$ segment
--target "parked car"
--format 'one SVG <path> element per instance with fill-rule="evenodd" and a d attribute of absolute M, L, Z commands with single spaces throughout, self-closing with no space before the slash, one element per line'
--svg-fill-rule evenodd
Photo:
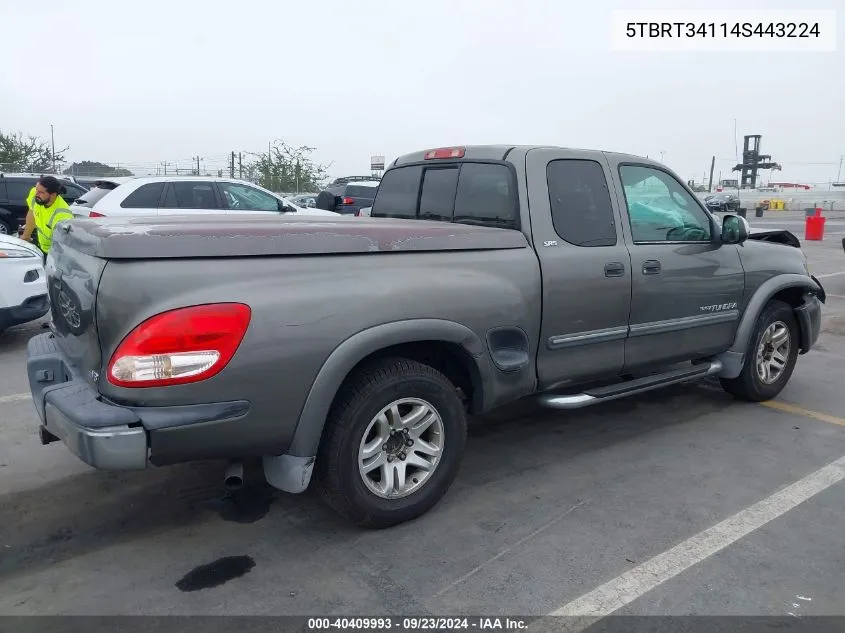
<path fill-rule="evenodd" d="M 705 202 L 708 209 L 715 212 L 738 212 L 741 206 L 739 197 L 735 194 L 729 193 L 719 193 L 705 198 Z"/>
<path fill-rule="evenodd" d="M 22 174 L 0 173 L 0 235 L 17 235 L 20 229 L 25 223 L 27 211 L 26 198 L 40 177 L 40 174 Z M 61 196 L 70 204 L 86 192 L 86 189 L 72 182 L 65 176 L 55 176 L 61 180 L 66 190 Z"/>
<path fill-rule="evenodd" d="M 237 216 L 81 219 L 64 222 L 54 236 L 47 267 L 54 329 L 29 342 L 27 371 L 44 443 L 62 440 L 75 455 L 97 469 L 135 469 L 202 459 L 229 458 L 232 486 L 242 480 L 242 459 L 261 458 L 268 483 L 289 493 L 302 493 L 312 480 L 329 504 L 357 525 L 382 528 L 418 517 L 439 502 L 455 478 L 466 446 L 467 415 L 484 413 L 529 396 L 548 408 L 564 410 L 602 403 L 673 384 L 714 375 L 735 398 L 752 401 L 772 399 L 785 387 L 799 358 L 817 341 L 825 293 L 799 247 L 754 239 L 744 218 L 725 214 L 720 225 L 675 173 L 655 161 L 622 154 L 546 147 L 473 146 L 416 152 L 393 161 L 381 181 L 369 218 L 269 218 Z M 673 207 L 649 206 L 655 191 L 663 191 Z"/>
<path fill-rule="evenodd" d="M 292 213 L 308 215 L 324 215 L 337 216 L 335 213 L 300 207 L 271 192 L 256 185 L 235 179 L 210 177 L 160 176 L 130 178 L 112 189 L 94 188 L 70 207 L 76 217 L 123 217 L 197 214 L 201 215 L 237 213 Z"/>
<path fill-rule="evenodd" d="M 300 207 L 307 208 L 316 208 L 316 204 L 317 194 L 301 194 L 303 195 L 288 196 L 285 198 L 294 204 Z"/>
<path fill-rule="evenodd" d="M 0 235 L 0 332 L 7 328 L 29 322 L 42 317 L 48 312 L 47 289 L 41 251 L 34 245 L 11 235 Z"/>
<path fill-rule="evenodd" d="M 355 180 L 345 184 L 333 185 L 326 188 L 316 199 L 316 207 L 323 209 L 337 212 L 341 214 L 359 216 L 362 208 L 371 207 L 379 185 L 379 181 L 361 181 Z"/>

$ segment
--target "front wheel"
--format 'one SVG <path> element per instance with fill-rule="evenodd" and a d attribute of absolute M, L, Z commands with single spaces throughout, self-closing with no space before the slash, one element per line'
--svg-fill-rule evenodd
<path fill-rule="evenodd" d="M 431 509 L 444 495 L 456 477 L 465 448 L 467 423 L 463 405 L 453 385 L 440 371 L 411 359 L 384 359 L 361 369 L 344 388 L 331 409 L 315 467 L 319 491 L 330 505 L 348 519 L 361 527 L 384 528 L 414 519 Z"/>
<path fill-rule="evenodd" d="M 759 316 L 746 353 L 746 358 L 742 371 L 737 378 L 720 380 L 724 390 L 740 399 L 757 402 L 769 400 L 777 396 L 789 381 L 794 369 L 799 351 L 799 327 L 791 306 L 781 301 L 776 300 L 770 302 Z"/>

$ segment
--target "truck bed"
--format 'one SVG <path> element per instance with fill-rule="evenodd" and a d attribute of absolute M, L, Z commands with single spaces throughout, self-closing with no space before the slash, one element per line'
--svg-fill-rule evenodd
<path fill-rule="evenodd" d="M 495 249 L 526 248 L 529 243 L 520 231 L 492 227 L 413 220 L 368 218 L 268 216 L 255 214 L 221 215 L 204 216 L 200 222 L 196 216 L 166 216 L 150 218 L 80 219 L 63 226 L 62 242 L 69 248 L 100 259 L 142 259 L 348 254 L 407 251 L 484 250 Z"/>
<path fill-rule="evenodd" d="M 447 335 L 481 361 L 490 375 L 489 405 L 529 393 L 536 382 L 532 363 L 524 363 L 516 373 L 496 374 L 484 353 L 484 336 L 504 322 L 528 342 L 538 339 L 542 282 L 536 255 L 522 232 L 507 229 L 426 221 L 349 218 L 299 218 L 238 215 L 148 218 L 135 220 L 79 219 L 62 224 L 55 233 L 47 268 L 53 320 L 50 354 L 40 354 L 30 367 L 33 392 L 41 408 L 48 404 L 47 391 L 74 392 L 73 411 L 94 411 L 97 402 L 130 409 L 149 434 L 151 461 L 161 464 L 192 458 L 277 454 L 288 449 L 309 391 L 327 360 L 345 342 L 386 327 L 401 343 L 408 327 L 422 340 L 441 340 Z M 220 374 L 200 382 L 167 387 L 126 388 L 108 382 L 107 365 L 118 346 L 134 328 L 154 315 L 185 306 L 235 301 L 251 306 L 251 323 L 234 357 Z M 499 333 L 506 356 L 513 342 Z M 102 424 L 110 424 L 111 416 L 100 416 Z"/>

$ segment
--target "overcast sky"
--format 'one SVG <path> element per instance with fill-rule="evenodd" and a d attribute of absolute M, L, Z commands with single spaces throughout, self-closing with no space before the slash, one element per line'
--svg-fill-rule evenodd
<path fill-rule="evenodd" d="M 48 137 L 53 123 L 57 147 L 71 146 L 66 158 L 124 164 L 139 173 L 164 161 L 187 168 L 192 156 L 202 156 L 204 169 L 224 167 L 229 151 L 260 152 L 275 138 L 316 147 L 315 159 L 330 164 L 331 175 L 367 174 L 371 154 L 396 155 L 425 148 L 464 143 L 535 143 L 614 150 L 661 158 L 684 178 L 702 179 L 716 154 L 716 177 L 729 178 L 735 155 L 734 118 L 741 148 L 743 134 L 763 134 L 762 150 L 784 166 L 775 180 L 834 180 L 845 143 L 845 0 L 813 0 L 812 8 L 838 8 L 838 51 L 818 53 L 620 53 L 609 50 L 611 10 L 627 8 L 801 8 L 806 2 L 750 0 L 589 0 L 477 0 L 278 0 L 125 0 L 39 0 L 0 0 L 5 62 L 0 67 L 0 129 Z"/>

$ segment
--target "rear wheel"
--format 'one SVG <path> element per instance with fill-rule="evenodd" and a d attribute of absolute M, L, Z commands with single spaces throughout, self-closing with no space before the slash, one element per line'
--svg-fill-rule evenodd
<path fill-rule="evenodd" d="M 13 227 L 9 221 L 4 220 L 0 220 L 0 234 L 7 235 L 14 235 L 16 227 Z"/>
<path fill-rule="evenodd" d="M 786 385 L 792 374 L 796 363 L 799 350 L 799 328 L 792 307 L 781 301 L 776 300 L 770 302 L 759 316 L 746 353 L 746 360 L 740 375 L 732 379 L 721 379 L 721 384 L 726 391 L 738 398 L 751 401 L 764 401 L 776 397 Z"/>
<path fill-rule="evenodd" d="M 379 528 L 388 527 L 416 518 L 431 509 L 445 494 L 457 475 L 466 442 L 466 417 L 463 406 L 454 386 L 443 374 L 428 365 L 405 359 L 385 359 L 361 369 L 346 386 L 331 409 L 316 466 L 318 489 L 329 504 L 349 520 L 362 527 Z"/>

